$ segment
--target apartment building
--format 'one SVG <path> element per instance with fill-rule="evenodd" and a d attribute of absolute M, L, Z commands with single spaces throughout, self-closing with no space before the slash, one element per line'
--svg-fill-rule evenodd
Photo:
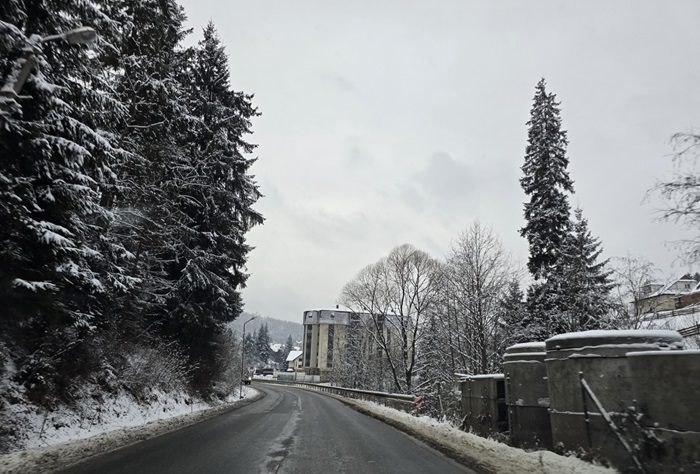
<path fill-rule="evenodd" d="M 391 315 L 371 315 L 367 313 L 357 313 L 336 307 L 337 308 L 305 310 L 303 320 L 304 330 L 302 364 L 304 370 L 307 374 L 322 375 L 333 369 L 334 362 L 358 356 L 362 353 L 366 356 L 370 352 L 374 353 L 379 357 L 383 357 L 381 349 L 375 342 L 379 330 L 382 334 L 382 338 L 390 348 L 393 341 L 399 342 L 397 334 L 399 317 Z M 354 350 L 348 350 L 351 344 Z"/>
<path fill-rule="evenodd" d="M 333 309 L 318 309 L 305 311 L 303 320 L 304 330 L 304 336 L 302 349 L 303 353 L 303 368 L 309 372 L 327 371 L 333 368 L 333 361 L 344 348 L 351 326 L 357 326 L 352 322 L 357 322 L 360 316 L 349 311 L 335 308 Z"/>

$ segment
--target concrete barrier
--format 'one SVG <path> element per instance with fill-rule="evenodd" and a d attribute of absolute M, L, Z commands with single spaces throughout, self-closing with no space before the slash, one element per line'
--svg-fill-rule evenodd
<path fill-rule="evenodd" d="M 481 375 L 469 376 L 466 381 L 462 382 L 462 412 L 465 418 L 465 425 L 478 435 L 486 437 L 498 432 L 506 432 L 508 428 L 507 413 L 505 402 L 505 382 L 503 374 L 487 374 Z"/>
<path fill-rule="evenodd" d="M 615 423 L 618 414 L 627 412 L 635 397 L 629 375 L 626 354 L 633 351 L 640 352 L 682 349 L 682 338 L 676 331 L 629 330 L 625 331 L 591 331 L 564 334 L 552 337 L 546 341 L 546 367 L 549 386 L 550 414 L 554 447 L 559 451 L 586 451 L 622 470 L 639 467 L 634 450 L 620 433 Z"/>
<path fill-rule="evenodd" d="M 549 412 L 549 392 L 546 367 L 545 363 L 546 347 L 544 342 L 529 342 L 508 347 L 505 354 L 503 367 L 505 376 L 506 403 L 508 411 L 509 434 L 512 446 L 523 448 L 537 448 L 552 449 L 552 436 Z"/>
<path fill-rule="evenodd" d="M 627 352 L 630 382 L 636 401 L 636 417 L 626 426 L 630 437 L 637 440 L 642 461 L 649 472 L 667 473 L 686 472 L 700 472 L 700 350 L 688 351 L 640 352 Z"/>

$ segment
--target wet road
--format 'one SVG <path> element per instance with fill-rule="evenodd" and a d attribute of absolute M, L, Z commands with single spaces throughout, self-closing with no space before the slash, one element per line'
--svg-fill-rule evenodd
<path fill-rule="evenodd" d="M 379 421 L 355 411 L 335 399 L 301 389 L 269 384 L 257 384 L 257 388 L 267 392 L 267 396 L 247 406 L 192 426 L 154 438 L 94 459 L 60 474 L 98 473 L 103 474 L 169 474 L 200 473 L 204 474 L 259 473 L 303 473 L 307 474 L 348 473 L 472 473 L 428 447 L 399 431 Z"/>

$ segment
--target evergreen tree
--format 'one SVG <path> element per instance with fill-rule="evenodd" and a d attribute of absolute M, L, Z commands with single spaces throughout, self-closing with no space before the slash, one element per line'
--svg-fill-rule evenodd
<path fill-rule="evenodd" d="M 566 331 L 577 331 L 603 328 L 608 326 L 606 319 L 612 308 L 610 294 L 613 284 L 610 277 L 613 272 L 606 269 L 609 260 L 599 261 L 602 250 L 602 245 L 598 238 L 593 237 L 588 227 L 588 221 L 584 217 L 581 209 L 577 207 L 571 233 L 564 244 L 560 275 L 563 299 L 562 306 L 567 307 L 562 325 Z"/>
<path fill-rule="evenodd" d="M 250 102 L 251 96 L 230 91 L 227 59 L 213 24 L 209 23 L 204 30 L 204 37 L 197 46 L 188 73 L 184 79 L 188 92 L 191 115 L 197 119 L 189 144 L 189 168 L 192 174 L 180 184 L 179 213 L 182 217 L 186 233 L 183 237 L 176 290 L 177 300 L 187 304 L 186 313 L 201 320 L 210 319 L 217 323 L 229 322 L 240 314 L 242 305 L 238 289 L 244 286 L 247 276 L 244 269 L 250 247 L 245 244 L 245 233 L 254 225 L 262 222 L 262 216 L 251 208 L 260 195 L 248 170 L 254 161 L 244 158 L 241 154 L 253 151 L 254 147 L 243 140 L 243 135 L 250 132 L 250 120 L 257 112 Z"/>
<path fill-rule="evenodd" d="M 499 319 L 500 323 L 497 339 L 501 347 L 496 352 L 502 356 L 506 348 L 515 344 L 532 341 L 532 336 L 528 330 L 527 324 L 530 318 L 525 301 L 524 295 L 517 280 L 512 280 L 509 284 L 506 292 L 500 302 L 499 309 L 500 315 Z"/>
<path fill-rule="evenodd" d="M 263 364 L 267 364 L 272 352 L 270 345 L 271 342 L 268 327 L 266 322 L 263 326 L 262 324 L 257 334 L 256 343 L 256 349 L 260 359 Z"/>
<path fill-rule="evenodd" d="M 186 152 L 175 138 L 186 133 L 188 112 L 184 92 L 177 79 L 185 60 L 178 46 L 187 33 L 183 27 L 185 17 L 182 9 L 172 0 L 120 0 L 109 3 L 121 25 L 118 35 L 113 38 L 114 48 L 106 53 L 103 61 L 110 66 L 115 89 L 128 110 L 128 117 L 119 125 L 118 134 L 129 155 L 119 162 L 117 169 L 118 181 L 115 187 L 104 190 L 103 204 L 112 209 L 116 219 L 106 233 L 109 241 L 122 242 L 126 251 L 114 258 L 143 283 L 130 292 L 124 304 L 129 314 L 149 325 L 168 318 L 164 302 L 167 295 L 171 294 L 173 284 L 168 272 L 173 260 L 178 238 L 182 233 L 180 218 L 174 205 L 181 180 L 188 175 L 182 164 Z"/>
<path fill-rule="evenodd" d="M 521 185 L 529 200 L 524 206 L 525 227 L 520 230 L 520 234 L 528 240 L 530 254 L 527 267 L 536 279 L 546 279 L 560 257 L 560 252 L 569 228 L 570 208 L 567 193 L 573 193 L 573 184 L 567 171 L 568 161 L 566 154 L 567 139 L 565 131 L 561 129 L 561 121 L 559 105 L 554 94 L 546 92 L 544 78 L 537 85 L 529 124 L 525 161 L 522 170 L 524 175 L 520 180 Z"/>
<path fill-rule="evenodd" d="M 529 332 L 532 337 L 541 340 L 562 331 L 562 327 L 557 321 L 567 309 L 562 298 L 563 282 L 556 277 L 561 271 L 562 252 L 570 230 L 570 208 L 568 195 L 573 192 L 573 183 L 567 171 L 568 161 L 566 154 L 567 139 L 565 131 L 561 129 L 560 105 L 554 94 L 546 91 L 544 78 L 537 84 L 529 124 L 525 161 L 522 170 L 524 175 L 519 182 L 530 201 L 524 204 L 525 227 L 520 230 L 520 234 L 527 239 L 530 253 L 527 267 L 536 280 L 528 291 L 527 299 Z"/>
<path fill-rule="evenodd" d="M 285 362 L 290 353 L 294 348 L 294 342 L 291 335 L 289 335 L 287 339 L 284 347 L 283 352 L 284 358 L 283 356 L 282 362 Z"/>
<path fill-rule="evenodd" d="M 89 361 L 79 353 L 101 323 L 101 303 L 109 298 L 107 279 L 101 271 L 105 256 L 96 243 L 99 239 L 98 223 L 110 217 L 100 204 L 100 189 L 113 175 L 112 166 L 121 152 L 114 144 L 109 129 L 124 109 L 104 81 L 104 71 L 97 57 L 101 46 L 71 45 L 63 41 L 42 41 L 46 37 L 62 33 L 83 25 L 90 25 L 108 34 L 113 23 L 94 2 L 3 2 L 0 6 L 0 80 L 9 93 L 26 61 L 36 62 L 18 96 L 4 94 L 0 100 L 0 108 L 4 116 L 0 121 L 0 268 L 0 299 L 4 313 L 3 342 L 13 346 L 18 365 L 17 380 L 30 388 L 30 395 L 43 402 L 50 393 L 68 395 L 64 382 L 89 367 Z"/>
<path fill-rule="evenodd" d="M 245 338 L 244 346 L 245 348 L 246 360 L 251 361 L 250 364 L 254 364 L 258 362 L 259 356 L 257 349 L 257 338 L 255 330 L 253 333 L 246 333 Z"/>
<path fill-rule="evenodd" d="M 238 316 L 242 309 L 240 288 L 244 287 L 247 276 L 244 270 L 250 248 L 245 242 L 245 234 L 254 225 L 262 222 L 262 217 L 251 208 L 260 196 L 256 184 L 247 171 L 254 161 L 242 156 L 255 148 L 244 140 L 244 135 L 250 133 L 250 119 L 257 114 L 250 96 L 232 91 L 229 81 L 228 61 L 212 22 L 204 30 L 204 36 L 190 56 L 187 73 L 181 76 L 191 125 L 184 149 L 177 188 L 173 190 L 173 203 L 180 227 L 167 271 L 173 286 L 166 303 L 171 320 L 187 338 L 193 359 L 201 366 L 208 366 L 215 353 L 210 350 L 217 334 L 223 331 L 224 325 Z M 207 383 L 206 371 L 198 371 L 199 385 Z"/>

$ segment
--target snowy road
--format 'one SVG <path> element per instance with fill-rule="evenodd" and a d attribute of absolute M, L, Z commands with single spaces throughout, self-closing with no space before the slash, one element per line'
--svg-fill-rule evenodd
<path fill-rule="evenodd" d="M 99 473 L 103 474 L 130 473 L 158 474 L 199 473 L 207 474 L 228 473 L 394 473 L 473 473 L 412 438 L 379 421 L 354 411 L 337 400 L 299 389 L 265 384 L 256 386 L 269 394 L 253 404 L 195 425 L 167 434 L 94 459 L 61 473 L 66 474 Z"/>

